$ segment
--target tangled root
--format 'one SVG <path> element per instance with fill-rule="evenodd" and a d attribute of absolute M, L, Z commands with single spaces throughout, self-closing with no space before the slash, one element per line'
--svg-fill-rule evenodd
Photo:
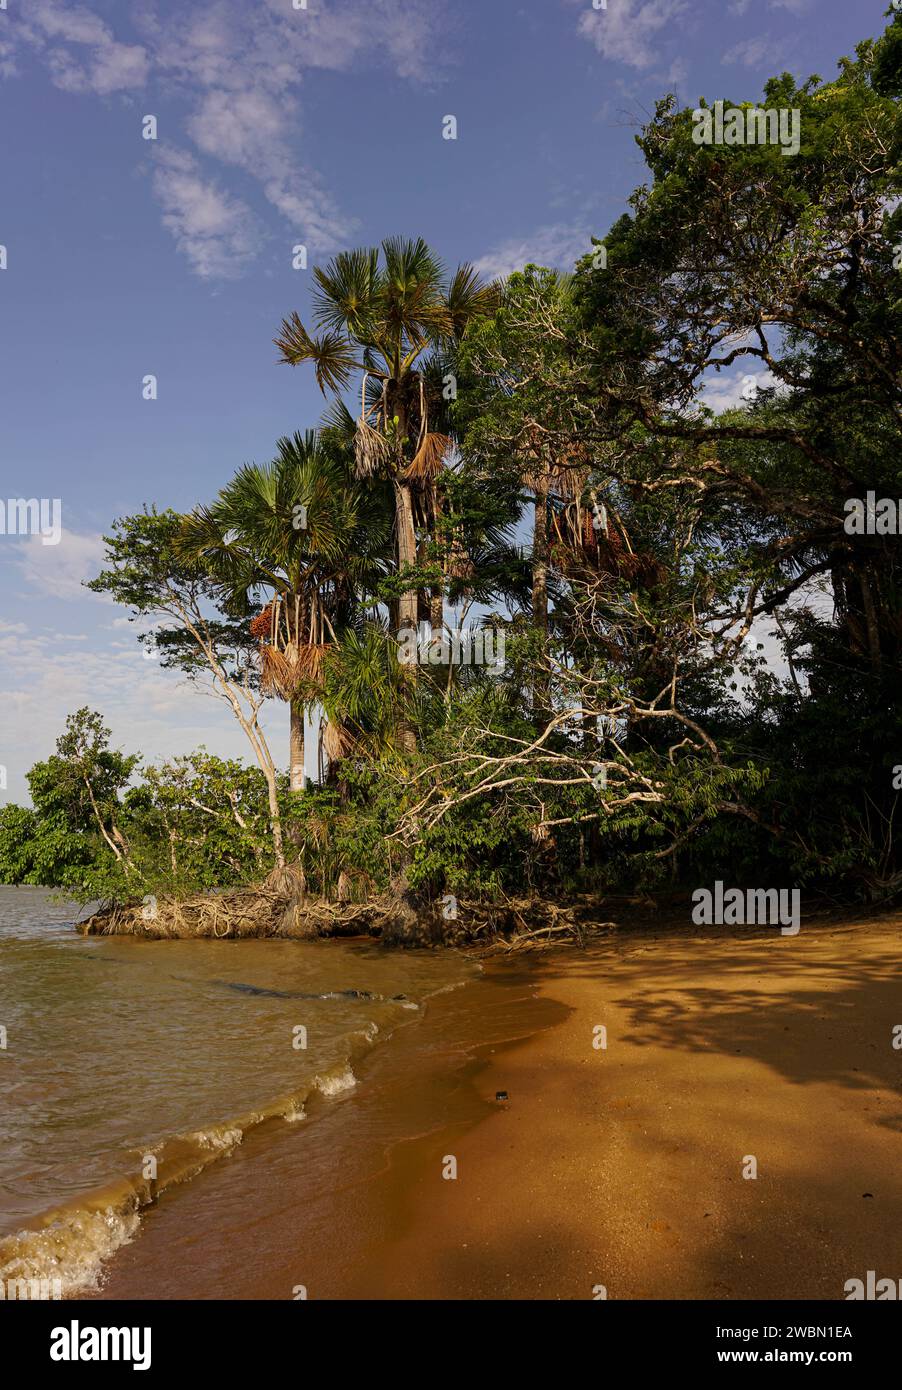
<path fill-rule="evenodd" d="M 142 903 L 109 905 L 77 925 L 82 935 L 130 935 L 153 939 L 319 938 L 342 936 L 368 936 L 394 946 L 476 946 L 487 951 L 507 951 L 559 944 L 567 939 L 581 945 L 590 938 L 615 929 L 614 922 L 601 922 L 583 905 L 564 906 L 539 899 L 507 899 L 494 904 L 447 897 L 437 903 L 415 904 L 405 895 L 393 892 L 372 896 L 361 902 L 316 900 L 305 895 L 301 874 L 279 869 L 262 886 L 219 893 L 145 899 Z"/>

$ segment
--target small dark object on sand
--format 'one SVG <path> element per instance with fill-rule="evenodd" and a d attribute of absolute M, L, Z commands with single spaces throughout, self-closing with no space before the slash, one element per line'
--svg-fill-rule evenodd
<path fill-rule="evenodd" d="M 507 1091 L 497 1091 L 495 1098 L 497 1102 L 509 1102 L 509 1097 Z"/>

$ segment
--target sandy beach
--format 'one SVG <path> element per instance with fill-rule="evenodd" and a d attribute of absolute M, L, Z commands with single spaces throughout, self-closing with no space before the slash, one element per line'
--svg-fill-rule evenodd
<path fill-rule="evenodd" d="M 844 1298 L 844 1283 L 871 1270 L 897 1280 L 902 1272 L 902 1184 L 899 1179 L 902 1054 L 893 1048 L 893 1028 L 899 1020 L 899 921 L 874 925 L 804 929 L 798 938 L 635 939 L 543 959 L 535 965 L 542 997 L 552 997 L 571 1010 L 563 1022 L 491 1061 L 478 1080 L 485 1096 L 506 1088 L 510 1105 L 457 1143 L 458 1182 L 436 1181 L 435 1169 L 417 1185 L 415 1230 L 395 1247 L 384 1292 L 393 1296 L 449 1297 L 590 1298 L 599 1284 L 611 1299 Z M 592 1048 L 595 1026 L 607 1028 L 607 1050 Z M 744 1178 L 749 1156 L 757 1160 L 757 1178 Z"/>
<path fill-rule="evenodd" d="M 608 1299 L 844 1299 L 846 1280 L 902 1276 L 902 1184 L 899 1179 L 902 1055 L 892 1044 L 900 1013 L 898 916 L 866 922 L 806 924 L 794 939 L 750 931 L 628 932 L 588 947 L 491 960 L 482 979 L 433 1001 L 427 1019 L 400 1033 L 368 1062 L 356 1092 L 337 1100 L 306 1129 L 255 1134 L 230 1157 L 148 1212 L 140 1236 L 113 1259 L 101 1296 L 401 1299 L 594 1299 L 605 1289 Z"/>

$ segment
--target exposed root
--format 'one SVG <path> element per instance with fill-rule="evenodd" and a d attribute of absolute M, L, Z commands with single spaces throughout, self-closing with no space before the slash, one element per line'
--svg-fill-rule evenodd
<path fill-rule="evenodd" d="M 615 929 L 615 922 L 599 922 L 587 904 L 564 906 L 538 899 L 510 899 L 494 903 L 443 898 L 439 903 L 415 903 L 406 892 L 396 891 L 370 897 L 363 902 L 329 901 L 308 897 L 298 876 L 287 873 L 259 887 L 178 898 L 145 899 L 142 903 L 108 906 L 77 926 L 82 935 L 132 935 L 155 939 L 177 938 L 313 938 L 366 935 L 396 946 L 475 946 L 486 951 L 518 949 L 556 944 L 569 938 L 581 946 L 587 938 Z"/>

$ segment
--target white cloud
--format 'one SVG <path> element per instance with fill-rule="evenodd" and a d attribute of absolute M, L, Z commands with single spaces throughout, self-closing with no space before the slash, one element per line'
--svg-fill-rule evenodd
<path fill-rule="evenodd" d="M 374 21 L 381 31 L 382 41 L 399 77 L 424 81 L 434 81 L 441 48 L 436 43 L 442 36 L 441 12 L 426 0 L 378 0 Z"/>
<path fill-rule="evenodd" d="M 746 369 L 728 375 L 724 372 L 718 373 L 709 378 L 704 384 L 701 396 L 704 405 L 718 413 L 747 404 L 747 398 L 742 395 L 751 376 L 759 390 L 774 387 L 777 383 L 771 372 L 758 370 L 750 364 Z"/>
<path fill-rule="evenodd" d="M 22 578 L 37 594 L 58 599 L 92 598 L 91 593 L 83 588 L 83 582 L 94 577 L 102 566 L 104 547 L 102 536 L 80 534 L 64 528 L 59 543 L 55 545 L 45 545 L 38 534 L 11 543 L 16 547 L 12 557 Z"/>
<path fill-rule="evenodd" d="M 133 13 L 141 43 L 122 42 L 107 22 L 85 5 L 35 0 L 0 48 L 0 75 L 14 73 L 16 45 L 28 45 L 42 56 L 56 85 L 70 92 L 108 95 L 156 84 L 149 99 L 158 105 L 154 91 L 188 101 L 187 132 L 201 154 L 238 168 L 257 181 L 264 198 L 312 250 L 330 250 L 350 239 L 354 224 L 341 214 L 318 174 L 294 153 L 300 126 L 298 95 L 308 69 L 347 71 L 355 66 L 385 64 L 400 78 L 432 83 L 446 54 L 447 7 L 439 0 L 341 0 L 324 7 L 312 0 L 310 10 L 293 10 L 287 0 L 261 0 L 250 6 L 239 0 L 186 0 L 164 19 L 142 7 Z M 186 166 L 187 154 L 177 151 L 156 170 L 153 186 L 163 205 L 164 221 L 197 274 L 204 278 L 233 275 L 256 254 L 261 239 L 246 202 L 219 187 L 201 166 Z"/>
<path fill-rule="evenodd" d="M 234 278 L 257 254 L 265 235 L 262 225 L 247 204 L 226 192 L 211 179 L 204 177 L 195 158 L 186 150 L 162 149 L 157 153 L 153 184 L 155 193 L 163 209 L 163 221 L 194 270 L 202 278 Z"/>
<path fill-rule="evenodd" d="M 727 51 L 722 58 L 723 64 L 738 64 L 750 68 L 771 65 L 784 61 L 787 47 L 787 40 L 781 39 L 778 43 L 766 34 L 756 37 L 750 37 L 739 42 Z"/>
<path fill-rule="evenodd" d="M 505 277 L 529 263 L 572 271 L 578 258 L 591 249 L 591 235 L 587 227 L 555 224 L 538 229 L 522 239 L 515 238 L 507 240 L 475 262 L 475 268 L 484 276 L 491 279 Z"/>
<path fill-rule="evenodd" d="M 146 82 L 150 68 L 150 56 L 143 46 L 120 43 L 106 22 L 84 6 L 60 5 L 51 0 L 33 0 L 20 19 L 17 36 L 43 54 L 50 70 L 52 81 L 64 90 L 102 95 L 142 87 Z"/>
<path fill-rule="evenodd" d="M 593 43 L 602 56 L 640 70 L 648 69 L 660 57 L 660 32 L 674 20 L 687 13 L 691 8 L 687 0 L 613 0 L 607 10 L 587 10 L 579 20 L 578 32 Z"/>
<path fill-rule="evenodd" d="M 304 233 L 309 248 L 331 248 L 347 239 L 350 229 L 313 172 L 298 168 L 285 137 L 296 121 L 296 102 L 290 97 L 278 98 L 260 88 L 247 88 L 237 93 L 215 88 L 206 93 L 188 124 L 188 132 L 200 150 L 225 162 L 235 165 L 260 179 L 265 197 L 293 227 Z"/>
<path fill-rule="evenodd" d="M 0 805 L 10 801 L 22 803 L 29 798 L 25 775 L 35 762 L 49 757 L 70 713 L 85 705 L 100 711 L 111 730 L 113 746 L 128 752 L 141 752 L 150 762 L 188 752 L 204 743 L 222 757 L 253 761 L 253 755 L 243 733 L 224 703 L 202 685 L 193 685 L 178 673 L 165 671 L 157 662 L 145 660 L 137 643 L 113 643 L 105 649 L 71 648 L 71 636 L 48 629 L 34 630 L 19 623 L 0 627 L 0 664 L 4 672 L 4 726 L 0 733 L 0 762 L 7 768 L 8 786 L 0 795 Z M 288 762 L 288 730 L 286 706 L 272 700 L 263 721 L 275 758 Z"/>
<path fill-rule="evenodd" d="M 9 78 L 17 75 L 19 70 L 15 60 L 15 44 L 7 39 L 0 39 L 0 77 Z"/>
<path fill-rule="evenodd" d="M 35 0 L 27 14 L 44 35 L 50 38 L 66 40 L 80 45 L 91 45 L 97 47 L 110 40 L 111 33 L 104 21 L 84 7 L 79 5 L 63 6 L 51 0 Z"/>

